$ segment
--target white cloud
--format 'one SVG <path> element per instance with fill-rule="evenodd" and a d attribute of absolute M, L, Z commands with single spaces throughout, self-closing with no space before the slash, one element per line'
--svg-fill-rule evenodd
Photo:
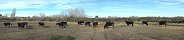
<path fill-rule="evenodd" d="M 75 9 L 75 8 L 71 6 L 65 5 L 66 6 L 61 6 L 64 7 L 66 9 Z"/>
<path fill-rule="evenodd" d="M 184 0 L 153 0 L 153 2 L 163 5 L 177 5 L 183 3 L 184 3 Z"/>
<path fill-rule="evenodd" d="M 184 3 L 184 0 L 175 0 L 183 3 Z"/>
<path fill-rule="evenodd" d="M 62 6 L 68 8 L 72 8 L 68 6 L 63 5 L 68 3 L 71 1 L 69 0 L 22 0 L 18 1 L 14 0 L 0 0 L 0 9 L 7 8 L 18 8 L 16 9 L 23 8 L 41 8 L 49 6 L 49 4 L 55 4 L 60 5 L 57 7 L 61 7 Z"/>
<path fill-rule="evenodd" d="M 8 2 L 0 4 L 0 8 L 17 8 L 26 7 L 26 4 L 22 2 L 17 1 L 13 2 L 10 2 L 12 3 Z"/>

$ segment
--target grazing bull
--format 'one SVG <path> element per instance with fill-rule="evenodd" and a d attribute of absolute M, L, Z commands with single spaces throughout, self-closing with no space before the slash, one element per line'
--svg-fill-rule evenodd
<path fill-rule="evenodd" d="M 85 21 L 78 21 L 78 25 L 82 25 L 84 22 Z"/>
<path fill-rule="evenodd" d="M 6 23 L 3 23 L 5 27 L 10 27 L 12 24 L 8 22 L 4 22 Z"/>
<path fill-rule="evenodd" d="M 128 26 L 131 25 L 132 25 L 132 28 L 134 26 L 134 22 L 130 20 L 129 21 L 125 21 L 125 22 Z"/>
<path fill-rule="evenodd" d="M 158 21 L 159 25 L 160 26 L 165 25 L 166 27 L 167 23 L 166 21 Z"/>
<path fill-rule="evenodd" d="M 91 26 L 91 22 L 85 22 L 85 26 Z"/>
<path fill-rule="evenodd" d="M 114 30 L 114 23 L 112 22 L 106 22 L 105 26 L 104 24 L 104 29 L 108 28 L 107 29 L 110 27 L 108 26 L 112 26 Z"/>
<path fill-rule="evenodd" d="M 55 24 L 57 25 L 61 28 L 66 28 L 67 24 L 67 22 L 60 22 Z"/>
<path fill-rule="evenodd" d="M 98 22 L 93 22 L 93 28 L 96 28 L 98 26 Z"/>
<path fill-rule="evenodd" d="M 18 22 L 18 28 L 23 28 L 27 27 L 28 23 L 26 22 Z"/>
<path fill-rule="evenodd" d="M 148 26 L 148 21 L 142 21 L 142 25 L 144 25 L 144 24 Z"/>
<path fill-rule="evenodd" d="M 38 22 L 39 26 L 42 27 L 45 25 L 44 22 Z"/>

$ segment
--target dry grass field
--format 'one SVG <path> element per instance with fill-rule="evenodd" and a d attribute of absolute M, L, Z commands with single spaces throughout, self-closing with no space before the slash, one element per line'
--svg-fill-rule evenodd
<path fill-rule="evenodd" d="M 4 28 L 4 26 L 1 22 L 0 27 L 0 40 L 184 40 L 184 26 L 174 26 L 160 27 L 157 25 L 142 26 L 141 24 L 137 23 L 136 23 L 134 27 L 128 27 L 123 23 L 125 22 L 119 23 L 115 23 L 115 28 L 113 29 L 109 28 L 111 29 L 103 29 L 103 27 L 104 23 L 102 22 L 101 21 L 99 27 L 95 28 L 89 27 L 87 27 L 83 25 L 77 25 L 77 23 L 75 22 L 68 22 L 69 26 L 66 27 L 68 28 L 60 28 L 54 24 L 57 22 L 46 22 L 45 21 L 46 25 L 45 27 L 39 27 L 37 23 L 38 22 L 27 22 L 29 23 L 27 28 L 22 29 L 18 29 L 17 26 L 16 22 L 12 22 L 13 24 L 13 26 L 8 28 Z M 153 24 L 155 23 L 150 23 Z"/>

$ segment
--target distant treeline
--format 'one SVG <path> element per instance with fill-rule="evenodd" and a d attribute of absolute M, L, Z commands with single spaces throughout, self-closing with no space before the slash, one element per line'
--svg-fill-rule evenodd
<path fill-rule="evenodd" d="M 116 17 L 104 18 L 95 17 L 93 18 L 88 18 L 86 17 L 82 18 L 68 17 L 56 18 L 58 17 L 5 17 L 1 16 L 0 19 L 1 21 L 5 20 L 18 21 L 73 21 L 71 22 L 80 21 L 93 21 L 91 22 L 98 21 L 102 21 L 103 22 L 108 21 L 112 21 L 117 22 L 124 21 L 128 19 L 135 21 L 143 21 L 156 22 L 162 20 L 168 21 L 170 23 L 184 23 L 184 17 L 118 17 L 114 18 Z"/>
<path fill-rule="evenodd" d="M 86 13 L 84 9 L 80 8 L 77 8 L 73 9 L 69 9 L 63 10 L 60 14 L 56 14 L 48 16 L 47 16 L 43 13 L 38 14 L 40 15 L 35 15 L 31 17 L 10 17 L 7 15 L 1 15 L 0 13 L 0 21 L 8 20 L 9 21 L 73 21 L 71 22 L 80 21 L 92 21 L 90 22 L 97 21 L 104 21 L 102 22 L 106 21 L 110 21 L 119 22 L 127 20 L 140 21 L 144 21 L 155 22 L 163 20 L 167 21 L 171 23 L 184 23 L 184 17 L 180 16 L 176 17 L 139 17 L 135 16 L 127 17 L 118 17 L 114 16 L 114 17 L 109 16 L 106 18 L 104 18 L 96 16 L 92 18 L 89 18 L 88 15 L 84 14 Z"/>

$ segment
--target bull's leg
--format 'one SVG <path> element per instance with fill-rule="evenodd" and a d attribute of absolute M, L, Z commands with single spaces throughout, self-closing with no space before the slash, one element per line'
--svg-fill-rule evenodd
<path fill-rule="evenodd" d="M 5 28 L 8 28 L 8 25 L 5 25 Z"/>
<path fill-rule="evenodd" d="M 26 27 L 24 26 L 20 27 L 22 28 Z"/>
<path fill-rule="evenodd" d="M 38 26 L 41 27 L 41 25 Z"/>
<path fill-rule="evenodd" d="M 107 26 L 104 26 L 104 28 L 105 30 Z"/>
<path fill-rule="evenodd" d="M 43 27 L 43 25 L 40 25 L 40 27 Z"/>
<path fill-rule="evenodd" d="M 61 26 L 58 27 L 61 28 Z"/>
<path fill-rule="evenodd" d="M 142 27 L 144 25 L 142 22 Z"/>
<path fill-rule="evenodd" d="M 165 23 L 165 28 L 167 26 Z"/>
<path fill-rule="evenodd" d="M 8 26 L 3 27 L 6 28 Z"/>
<path fill-rule="evenodd" d="M 66 28 L 67 24 L 66 24 L 62 26 L 64 27 L 62 28 Z"/>
<path fill-rule="evenodd" d="M 58 26 L 61 28 L 62 28 L 62 26 Z"/>
<path fill-rule="evenodd" d="M 160 23 L 158 26 L 160 27 Z"/>
<path fill-rule="evenodd" d="M 105 30 L 105 25 L 104 28 Z"/>
<path fill-rule="evenodd" d="M 91 25 L 89 23 L 88 25 L 91 27 Z"/>
<path fill-rule="evenodd" d="M 129 26 L 129 24 L 126 25 Z"/>
<path fill-rule="evenodd" d="M 159 24 L 159 27 L 162 27 L 162 24 Z"/>
<path fill-rule="evenodd" d="M 10 25 L 8 25 L 8 28 L 10 28 Z"/>
<path fill-rule="evenodd" d="M 87 24 L 84 25 L 87 27 Z"/>
<path fill-rule="evenodd" d="M 27 28 L 27 25 L 24 25 L 23 28 Z"/>
<path fill-rule="evenodd" d="M 19 25 L 18 28 L 19 29 L 20 29 Z"/>
<path fill-rule="evenodd" d="M 24 28 L 28 28 L 27 24 L 26 26 L 25 24 Z"/>
<path fill-rule="evenodd" d="M 6 24 L 4 28 L 8 27 L 6 26 Z"/>
<path fill-rule="evenodd" d="M 96 28 L 97 26 L 98 25 L 93 26 Z"/>
<path fill-rule="evenodd" d="M 134 25 L 135 24 L 132 24 L 132 28 Z"/>
<path fill-rule="evenodd" d="M 77 24 L 80 25 L 80 23 Z"/>
<path fill-rule="evenodd" d="M 20 28 L 19 24 L 18 26 L 18 30 Z"/>
<path fill-rule="evenodd" d="M 114 30 L 114 26 L 112 26 L 113 28 Z"/>
<path fill-rule="evenodd" d="M 92 27 L 95 28 L 95 27 L 94 23 Z"/>
<path fill-rule="evenodd" d="M 83 25 L 83 23 L 80 23 L 80 25 Z"/>
<path fill-rule="evenodd" d="M 64 25 L 62 25 L 62 28 L 64 28 Z"/>
<path fill-rule="evenodd" d="M 106 26 L 107 30 L 109 27 L 110 26 Z"/>
<path fill-rule="evenodd" d="M 112 26 L 113 28 L 114 30 L 114 26 Z"/>
<path fill-rule="evenodd" d="M 60 28 L 63 28 L 63 26 L 60 26 Z"/>
<path fill-rule="evenodd" d="M 160 27 L 162 27 L 162 24 L 160 24 Z"/>
<path fill-rule="evenodd" d="M 67 25 L 64 25 L 64 27 L 65 29 Z"/>

